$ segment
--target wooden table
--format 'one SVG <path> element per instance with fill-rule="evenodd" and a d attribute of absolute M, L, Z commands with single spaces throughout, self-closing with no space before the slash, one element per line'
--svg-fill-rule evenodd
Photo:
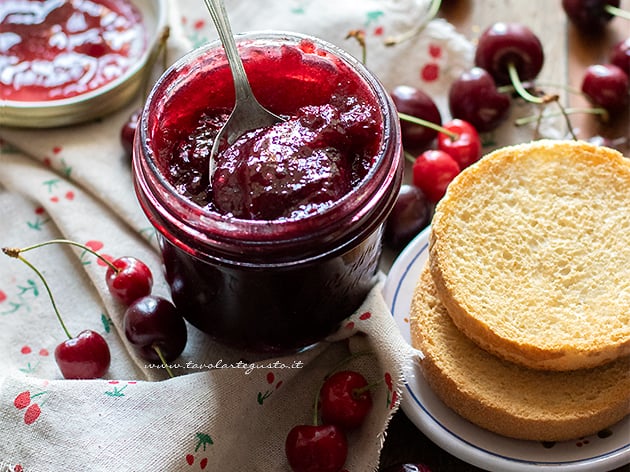
<path fill-rule="evenodd" d="M 443 0 L 440 15 L 448 20 L 464 35 L 474 41 L 487 26 L 498 21 L 525 23 L 538 35 L 544 45 L 545 63 L 540 75 L 540 82 L 556 84 L 566 84 L 573 89 L 579 89 L 585 69 L 589 64 L 606 63 L 611 46 L 630 35 L 630 21 L 619 18 L 612 19 L 603 35 L 585 37 L 569 24 L 559 0 Z M 433 444 L 400 410 L 391 421 L 381 459 L 381 470 L 385 470 L 388 466 L 402 462 L 421 462 L 430 466 L 433 472 L 470 472 L 482 470 L 452 456 Z M 618 150 L 630 157 L 630 112 L 626 111 L 619 119 L 605 125 L 591 115 L 573 115 L 571 119 L 580 139 L 585 139 L 597 135 L 616 140 Z M 586 107 L 589 103 L 580 95 L 565 91 L 561 93 L 562 104 L 573 107 Z M 621 7 L 630 11 L 630 0 L 621 0 Z M 630 465 L 615 470 L 615 472 L 630 471 Z M 396 255 L 388 254 L 390 258 Z"/>

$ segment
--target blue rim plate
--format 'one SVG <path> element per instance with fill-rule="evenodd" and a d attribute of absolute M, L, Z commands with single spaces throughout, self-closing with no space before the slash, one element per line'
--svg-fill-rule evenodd
<path fill-rule="evenodd" d="M 402 401 L 403 410 L 409 418 L 426 436 L 443 449 L 464 461 L 486 470 L 506 472 L 542 471 L 583 472 L 604 472 L 630 463 L 630 416 L 600 434 L 569 441 L 550 444 L 512 439 L 495 434 L 474 425 L 461 417 L 444 405 L 434 394 L 424 380 L 421 372 L 411 357 L 405 373 L 406 387 Z M 428 257 L 428 245 L 429 227 L 422 232 L 405 248 L 394 262 L 384 285 L 383 294 L 405 341 L 410 343 L 409 320 L 409 308 L 416 282 Z"/>

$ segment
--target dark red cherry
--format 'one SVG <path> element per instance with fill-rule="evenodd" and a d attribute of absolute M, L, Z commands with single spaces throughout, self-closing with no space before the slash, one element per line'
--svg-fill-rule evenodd
<path fill-rule="evenodd" d="M 339 371 L 328 377 L 320 389 L 319 402 L 319 409 L 323 423 L 336 425 L 345 430 L 351 430 L 359 428 L 372 407 L 372 398 L 367 381 L 363 375 L 354 371 Z"/>
<path fill-rule="evenodd" d="M 90 379 L 101 378 L 107 371 L 109 367 L 111 359 L 110 351 L 106 342 L 102 336 L 96 332 L 91 330 L 84 330 L 75 337 L 67 340 L 58 345 L 54 352 L 56 362 L 62 373 L 65 379 Z"/>
<path fill-rule="evenodd" d="M 413 184 L 421 189 L 430 201 L 435 203 L 443 197 L 450 182 L 459 174 L 460 170 L 459 165 L 452 156 L 441 150 L 428 150 L 419 155 L 416 159 L 412 167 L 413 177 Z"/>
<path fill-rule="evenodd" d="M 498 85 L 511 84 L 509 73 L 509 64 L 513 64 L 521 81 L 533 80 L 539 73 L 542 68 L 544 60 L 544 54 L 542 44 L 536 35 L 527 27 L 518 23 L 512 23 L 496 22 L 483 32 L 479 38 L 474 59 L 475 65 L 488 71 L 492 76 Z"/>
<path fill-rule="evenodd" d="M 348 446 L 346 437 L 343 431 L 335 425 L 299 425 L 292 428 L 285 441 L 285 453 L 292 471 L 297 472 L 339 472 L 344 466 L 347 456 Z"/>
<path fill-rule="evenodd" d="M 408 243 L 423 229 L 429 224 L 431 211 L 430 203 L 420 188 L 413 185 L 405 184 L 401 187 L 394 206 L 387 219 L 384 234 L 384 240 L 387 245 L 394 249 L 399 249 L 403 247 Z"/>
<path fill-rule="evenodd" d="M 618 67 L 612 64 L 596 64 L 588 67 L 584 75 L 581 90 L 589 99 L 595 105 L 604 108 L 611 113 L 615 113 L 626 109 L 628 105 L 628 94 L 629 82 L 628 75 Z"/>
<path fill-rule="evenodd" d="M 562 6 L 567 16 L 573 24 L 583 32 L 588 33 L 595 33 L 601 31 L 614 16 L 606 9 L 607 4 L 618 8 L 621 0 L 562 0 Z"/>
<path fill-rule="evenodd" d="M 137 109 L 135 109 L 128 119 L 123 125 L 120 132 L 120 140 L 124 150 L 127 155 L 132 156 L 134 138 L 142 111 L 142 107 Z"/>
<path fill-rule="evenodd" d="M 398 112 L 407 114 L 427 121 L 441 126 L 442 120 L 440 112 L 432 98 L 423 91 L 417 88 L 405 85 L 401 85 L 394 88 L 390 94 Z M 437 131 L 428 127 L 401 120 L 401 133 L 403 141 L 403 145 L 408 148 L 420 149 L 425 147 L 430 144 L 437 135 Z"/>
<path fill-rule="evenodd" d="M 151 293 L 153 282 L 152 274 L 148 266 L 138 259 L 133 257 L 123 256 L 111 262 L 117 269 L 116 271 L 109 265 L 106 274 L 106 281 L 110 292 L 114 298 L 126 305 L 129 305 L 136 300 Z"/>
<path fill-rule="evenodd" d="M 611 50 L 610 57 L 610 63 L 611 63 L 623 70 L 626 74 L 630 76 L 630 37 L 626 38 L 626 39 L 615 44 Z"/>
<path fill-rule="evenodd" d="M 161 361 L 155 347 L 160 349 L 165 361 L 169 362 L 178 357 L 184 350 L 187 340 L 187 328 L 183 318 L 171 302 L 161 297 L 151 295 L 137 299 L 127 309 L 124 316 L 124 330 L 126 337 L 143 359 L 156 362 Z"/>
<path fill-rule="evenodd" d="M 438 149 L 447 153 L 458 163 L 460 169 L 464 169 L 475 162 L 481 157 L 482 149 L 481 141 L 476 129 L 469 123 L 460 119 L 453 119 L 443 125 L 443 128 L 455 134 L 456 138 L 451 137 L 450 135 L 443 132 L 438 133 Z"/>
<path fill-rule="evenodd" d="M 495 129 L 508 117 L 511 101 L 509 95 L 499 92 L 493 78 L 486 70 L 479 67 L 475 67 L 470 70 L 466 71 L 452 83 L 449 89 L 448 102 L 452 116 L 468 122 L 473 125 L 478 132 L 486 132 Z"/>

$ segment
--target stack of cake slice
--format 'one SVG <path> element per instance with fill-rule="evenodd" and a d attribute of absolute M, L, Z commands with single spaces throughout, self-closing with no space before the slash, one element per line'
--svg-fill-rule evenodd
<path fill-rule="evenodd" d="M 576 141 L 542 140 L 496 150 L 465 170 L 451 183 L 445 196 L 436 207 L 430 235 L 429 260 L 416 286 L 411 308 L 411 333 L 414 346 L 425 354 L 420 366 L 427 382 L 444 403 L 470 421 L 493 432 L 513 438 L 544 441 L 569 440 L 592 434 L 616 423 L 630 413 L 630 160 L 613 150 Z"/>

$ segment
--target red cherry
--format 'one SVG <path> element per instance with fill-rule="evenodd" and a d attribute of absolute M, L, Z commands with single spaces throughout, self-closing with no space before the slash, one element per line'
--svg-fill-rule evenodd
<path fill-rule="evenodd" d="M 475 65 L 487 70 L 499 85 L 510 84 L 511 80 L 509 74 L 509 64 L 513 64 L 521 81 L 526 81 L 534 79 L 542 68 L 544 57 L 543 47 L 537 36 L 527 27 L 521 24 L 499 22 L 492 25 L 482 33 L 479 38 L 474 59 Z"/>
<path fill-rule="evenodd" d="M 442 132 L 438 133 L 438 149 L 447 153 L 459 164 L 460 169 L 463 169 L 477 161 L 481 156 L 482 149 L 480 137 L 475 128 L 468 122 L 459 119 L 455 119 L 443 125 L 443 128 L 457 135 L 456 139 Z"/>
<path fill-rule="evenodd" d="M 128 119 L 123 125 L 121 129 L 120 136 L 120 140 L 124 150 L 128 156 L 131 156 L 133 151 L 133 144 L 135 135 L 138 125 L 140 117 L 142 113 L 142 108 L 137 108 L 139 109 L 134 110 Z"/>
<path fill-rule="evenodd" d="M 24 391 L 17 395 L 15 399 L 14 400 L 14 406 L 19 409 L 21 409 L 25 408 L 30 404 L 31 400 L 30 391 Z"/>
<path fill-rule="evenodd" d="M 431 202 L 435 203 L 441 199 L 444 195 L 447 187 L 453 179 L 460 171 L 459 165 L 455 159 L 446 152 L 439 150 L 428 150 L 419 155 L 416 159 L 412 167 L 413 177 L 413 184 L 420 188 Z"/>
<path fill-rule="evenodd" d="M 41 409 L 39 405 L 35 403 L 36 404 L 32 404 L 26 409 L 24 417 L 24 423 L 28 425 L 29 425 L 33 423 L 37 420 L 41 413 Z"/>
<path fill-rule="evenodd" d="M 498 92 L 494 79 L 486 70 L 479 67 L 475 67 L 465 72 L 450 85 L 448 98 L 449 108 L 453 117 L 467 121 L 479 132 L 486 132 L 495 129 L 507 118 L 511 103 L 510 97 L 506 94 Z"/>
<path fill-rule="evenodd" d="M 442 121 L 440 112 L 432 98 L 422 90 L 410 86 L 402 85 L 394 88 L 390 94 L 398 112 L 417 117 L 440 126 Z M 437 135 L 437 131 L 431 128 L 401 120 L 401 132 L 403 143 L 406 148 L 410 147 L 420 149 L 425 147 L 430 144 Z"/>
<path fill-rule="evenodd" d="M 626 74 L 630 76 L 630 37 L 626 38 L 626 39 L 615 44 L 611 51 L 609 61 L 613 64 L 623 70 Z"/>
<path fill-rule="evenodd" d="M 343 431 L 335 425 L 299 425 L 292 428 L 285 441 L 285 451 L 289 464 L 294 472 L 339 472 L 344 465 L 347 457 L 348 446 L 346 437 Z"/>
<path fill-rule="evenodd" d="M 372 407 L 372 398 L 369 389 L 365 387 L 369 384 L 364 376 L 357 372 L 351 371 L 339 371 L 328 377 L 321 387 L 319 399 L 320 403 L 320 411 L 323 423 L 336 425 L 345 430 L 350 430 L 359 428 Z"/>
<path fill-rule="evenodd" d="M 567 16 L 573 24 L 583 32 L 587 33 L 600 32 L 613 17 L 611 13 L 606 10 L 607 5 L 619 8 L 620 0 L 562 0 L 562 6 Z"/>
<path fill-rule="evenodd" d="M 149 295 L 138 299 L 127 308 L 124 317 L 124 328 L 127 339 L 133 344 L 140 356 L 144 359 L 157 362 L 162 361 L 154 348 L 158 347 L 166 361 L 170 361 L 178 357 L 185 347 L 187 340 L 187 328 L 183 318 L 171 302 L 161 297 Z"/>
<path fill-rule="evenodd" d="M 427 226 L 430 220 L 431 211 L 429 203 L 421 189 L 413 185 L 404 184 L 401 187 L 395 203 L 387 219 L 384 234 L 384 240 L 387 245 L 395 249 L 401 248 L 411 241 L 421 230 Z"/>
<path fill-rule="evenodd" d="M 628 94 L 629 82 L 628 75 L 620 68 L 612 64 L 596 64 L 590 66 L 586 69 L 581 88 L 582 92 L 587 95 L 589 99 L 594 105 L 602 107 L 608 111 L 613 113 L 626 109 L 628 102 Z"/>
<path fill-rule="evenodd" d="M 133 257 L 126 256 L 111 261 L 116 270 L 109 265 L 106 274 L 106 281 L 111 294 L 116 299 L 126 305 L 129 305 L 136 300 L 142 297 L 150 294 L 153 282 L 152 274 L 148 266 L 141 261 Z"/>
<path fill-rule="evenodd" d="M 67 340 L 58 345 L 55 350 L 55 359 L 65 379 L 91 379 L 103 377 L 109 367 L 111 358 L 109 349 L 107 344 L 103 337 L 95 331 L 89 330 L 84 330 L 77 336 Z"/>

